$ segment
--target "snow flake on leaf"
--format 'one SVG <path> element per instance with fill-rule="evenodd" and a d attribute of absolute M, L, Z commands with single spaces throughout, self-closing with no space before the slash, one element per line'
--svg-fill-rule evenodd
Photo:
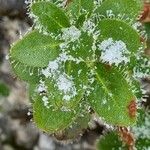
<path fill-rule="evenodd" d="M 79 39 L 81 35 L 81 31 L 74 26 L 72 26 L 68 28 L 63 28 L 62 30 L 63 34 L 62 35 L 62 39 L 66 42 L 73 42 Z"/>
<path fill-rule="evenodd" d="M 47 78 L 50 80 L 54 81 L 55 85 L 54 83 L 54 88 L 57 88 L 60 92 L 61 95 L 63 95 L 63 98 L 61 99 L 69 101 L 72 98 L 77 94 L 75 86 L 72 78 L 65 73 L 61 68 L 63 67 L 62 64 L 64 62 L 68 60 L 68 56 L 67 55 L 63 53 L 64 54 L 61 54 L 58 58 L 53 61 L 50 61 L 47 67 L 48 68 L 42 69 L 42 74 Z M 43 84 L 41 85 L 40 86 L 40 90 L 43 90 L 45 88 Z M 44 99 L 44 104 L 46 103 Z"/>
<path fill-rule="evenodd" d="M 113 64 L 118 65 L 123 62 L 126 64 L 127 63 L 130 61 L 128 57 L 128 56 L 130 53 L 127 49 L 126 45 L 123 41 L 119 40 L 120 41 L 115 41 L 111 38 L 108 39 L 103 41 L 102 42 L 102 43 L 98 45 L 99 49 L 101 52 L 101 54 L 100 59 L 104 62 L 106 62 L 110 64 L 111 65 Z"/>
<path fill-rule="evenodd" d="M 49 105 L 48 98 L 49 97 L 44 96 L 43 95 L 42 100 L 43 102 L 45 107 L 49 108 L 48 103 Z"/>
<path fill-rule="evenodd" d="M 46 86 L 44 81 L 40 80 L 39 82 L 40 82 L 38 86 L 37 91 L 40 93 L 46 92 L 47 90 L 47 86 Z"/>
<path fill-rule="evenodd" d="M 58 62 L 56 61 L 58 60 L 53 60 L 55 61 L 50 61 L 47 68 L 46 69 L 42 69 L 42 74 L 45 75 L 46 78 L 53 76 L 51 75 L 53 74 L 58 70 L 59 66 Z"/>
<path fill-rule="evenodd" d="M 93 33 L 94 33 L 96 26 L 90 19 L 85 21 L 84 20 L 83 27 L 82 28 L 84 32 L 88 32 L 89 35 Z"/>
<path fill-rule="evenodd" d="M 65 100 L 69 100 L 77 94 L 76 91 L 76 89 L 73 82 L 71 78 L 65 74 L 61 74 L 58 78 L 57 81 L 57 85 L 58 89 L 64 93 L 63 99 Z"/>

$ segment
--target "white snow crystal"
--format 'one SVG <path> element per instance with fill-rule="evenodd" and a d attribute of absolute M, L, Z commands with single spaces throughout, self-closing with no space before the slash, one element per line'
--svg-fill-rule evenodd
<path fill-rule="evenodd" d="M 132 26 L 135 30 L 139 31 L 139 28 L 143 25 L 139 22 L 135 22 Z"/>
<path fill-rule="evenodd" d="M 105 104 L 103 105 L 107 104 L 107 100 L 105 99 L 103 99 L 102 104 Z"/>
<path fill-rule="evenodd" d="M 42 98 L 43 103 L 44 101 L 44 106 L 47 107 L 48 107 L 48 102 L 49 104 L 48 99 L 48 97 L 44 96 Z"/>
<path fill-rule="evenodd" d="M 68 28 L 63 28 L 62 30 L 63 34 L 62 35 L 62 39 L 67 42 L 73 42 L 79 39 L 81 35 L 81 31 L 74 26 L 72 26 Z"/>
<path fill-rule="evenodd" d="M 93 33 L 95 31 L 96 25 L 90 20 L 86 20 L 85 22 L 84 20 L 83 27 L 82 28 L 85 33 L 87 31 L 89 35 Z"/>
<path fill-rule="evenodd" d="M 58 60 L 62 62 L 67 62 L 65 61 L 69 60 L 69 57 L 65 51 L 63 54 L 62 52 L 59 56 Z"/>
<path fill-rule="evenodd" d="M 58 78 L 57 83 L 58 89 L 63 92 L 64 96 L 63 99 L 65 100 L 69 100 L 76 95 L 76 89 L 72 80 L 72 79 L 65 74 L 61 74 Z"/>
<path fill-rule="evenodd" d="M 112 18 L 116 16 L 114 15 L 112 10 L 108 10 L 107 9 L 106 14 L 108 18 Z"/>
<path fill-rule="evenodd" d="M 38 86 L 37 91 L 40 93 L 44 91 L 47 91 L 47 86 L 45 86 L 45 82 L 41 80 L 40 79 L 40 84 Z"/>
<path fill-rule="evenodd" d="M 59 90 L 65 91 L 63 92 L 66 93 L 69 91 L 70 91 L 70 90 L 72 86 L 72 84 L 68 78 L 67 80 L 67 77 L 63 75 L 60 75 L 58 79 L 58 86 Z"/>
<path fill-rule="evenodd" d="M 57 61 L 58 60 L 53 60 L 55 61 L 50 61 L 46 69 L 42 69 L 42 74 L 45 75 L 46 78 L 51 77 L 52 73 L 53 75 L 59 67 L 59 65 Z"/>
<path fill-rule="evenodd" d="M 58 63 L 55 59 L 54 61 L 50 61 L 48 65 L 48 68 L 53 72 L 58 69 L 59 65 L 58 67 Z"/>
<path fill-rule="evenodd" d="M 125 62 L 123 63 L 128 63 L 129 61 L 128 55 L 131 53 L 127 50 L 126 45 L 123 41 L 119 40 L 120 41 L 115 41 L 111 38 L 108 39 L 103 41 L 102 42 L 102 43 L 98 45 L 99 49 L 101 50 L 101 54 L 100 59 L 105 62 L 108 62 L 110 64 L 114 64 L 118 65 L 120 63 Z"/>

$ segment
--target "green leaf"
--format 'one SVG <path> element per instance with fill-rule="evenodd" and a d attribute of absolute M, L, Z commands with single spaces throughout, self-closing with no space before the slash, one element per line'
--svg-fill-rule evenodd
<path fill-rule="evenodd" d="M 93 37 L 88 35 L 87 33 L 82 32 L 80 37 L 79 40 L 76 41 L 71 43 L 70 44 L 69 48 L 67 50 L 69 54 L 75 58 L 86 61 L 90 61 L 94 60 L 94 50 L 92 50 L 93 41 Z"/>
<path fill-rule="evenodd" d="M 81 28 L 82 27 L 85 20 L 86 20 L 86 16 L 87 15 L 83 14 L 81 15 L 80 15 L 76 22 L 75 26 L 78 28 Z"/>
<path fill-rule="evenodd" d="M 56 109 L 60 107 L 64 107 L 64 106 L 69 109 L 75 105 L 77 105 L 83 96 L 85 91 L 85 87 L 87 86 L 88 82 L 88 69 L 86 65 L 87 64 L 82 63 L 76 64 L 75 62 L 69 61 L 65 63 L 65 68 L 62 70 L 61 70 L 59 74 L 54 74 L 55 77 L 45 79 L 45 84 L 47 87 L 49 95 L 51 98 L 50 103 L 51 101 L 51 105 L 53 105 Z M 70 100 L 65 100 L 68 99 Z M 64 87 L 64 91 L 63 89 Z"/>
<path fill-rule="evenodd" d="M 137 31 L 133 29 L 133 28 L 123 21 L 122 20 L 112 19 L 104 19 L 100 21 L 98 25 L 98 29 L 100 30 L 100 35 L 99 39 L 102 43 L 103 40 L 107 40 L 108 38 L 112 38 L 112 39 L 117 41 L 121 41 L 125 43 L 128 50 L 131 54 L 135 53 L 141 48 L 141 44 L 140 37 Z"/>
<path fill-rule="evenodd" d="M 100 6 L 96 11 L 96 13 L 100 13 L 98 14 L 103 15 L 106 17 L 109 17 L 109 13 L 111 18 L 112 17 L 112 13 L 117 19 L 118 15 L 120 18 L 127 19 L 129 23 L 129 19 L 135 21 L 136 21 L 137 18 L 140 13 L 140 12 L 142 8 L 142 4 L 141 0 L 104 0 Z"/>
<path fill-rule="evenodd" d="M 79 107 L 78 106 L 74 106 L 70 111 L 63 111 L 63 109 L 59 108 L 60 109 L 46 108 L 43 103 L 42 98 L 40 95 L 35 101 L 33 104 L 33 112 L 34 120 L 37 126 L 42 130 L 46 132 L 53 133 L 57 131 L 62 130 L 69 126 L 75 119 L 79 111 Z M 51 99 L 48 100 L 51 101 Z"/>
<path fill-rule="evenodd" d="M 140 51 L 143 46 L 142 42 L 141 44 L 140 36 L 136 30 L 134 29 L 129 25 L 123 21 L 122 20 L 112 19 L 104 19 L 100 21 L 98 25 L 98 30 L 100 30 L 100 34 L 99 41 L 102 42 L 106 41 L 112 38 L 113 42 L 123 43 L 121 44 L 125 45 L 126 50 L 123 52 L 127 54 L 122 54 L 122 56 L 116 56 L 114 57 L 119 57 L 118 60 L 120 60 L 120 63 L 119 64 L 128 67 L 129 66 L 134 66 L 137 58 L 136 55 L 136 53 Z M 96 56 L 99 56 L 102 50 L 100 48 L 100 52 L 98 49 L 96 53 L 99 54 Z M 123 58 L 128 61 L 125 64 L 124 61 L 121 61 L 122 57 Z M 118 64 L 115 64 L 117 66 Z M 107 61 L 102 61 L 105 62 Z M 129 67 L 131 68 L 133 67 Z"/>
<path fill-rule="evenodd" d="M 27 89 L 28 96 L 31 103 L 33 104 L 34 102 L 34 97 L 38 96 L 37 95 L 36 90 L 37 92 L 38 83 L 39 82 L 35 83 L 32 83 L 28 84 Z"/>
<path fill-rule="evenodd" d="M 94 5 L 93 0 L 88 0 L 88 3 L 87 0 L 74 0 L 72 1 L 68 4 L 66 10 L 67 8 L 67 11 L 68 15 L 72 15 L 70 16 L 78 19 L 81 15 L 85 14 L 90 15 L 94 8 Z"/>
<path fill-rule="evenodd" d="M 136 146 L 137 150 L 148 150 L 150 147 L 150 139 L 138 139 L 136 142 Z"/>
<path fill-rule="evenodd" d="M 146 23 L 144 23 L 145 30 L 147 34 L 147 38 L 150 39 L 150 23 L 148 22 Z"/>
<path fill-rule="evenodd" d="M 101 138 L 99 140 L 97 144 L 97 150 L 127 150 L 127 147 L 123 146 L 123 144 L 119 137 L 117 133 L 113 131 L 112 131 L 108 133 Z"/>
<path fill-rule="evenodd" d="M 97 63 L 96 66 L 95 73 L 96 79 L 92 86 L 93 87 L 93 91 L 91 93 L 89 97 L 89 101 L 92 107 L 98 115 L 104 119 L 107 123 L 120 126 L 127 126 L 132 125 L 136 122 L 136 118 L 135 116 L 131 116 L 129 112 L 129 106 L 132 101 L 136 101 L 136 100 L 135 96 L 131 92 L 129 84 L 125 79 L 122 74 L 122 71 L 118 70 L 118 68 L 113 67 L 103 64 Z"/>
<path fill-rule="evenodd" d="M 39 68 L 35 67 L 31 67 L 18 62 L 14 62 L 13 64 L 12 62 L 12 66 L 11 64 L 14 73 L 16 74 L 19 79 L 26 81 L 33 84 L 33 83 L 37 83 L 40 79 L 39 70 Z"/>
<path fill-rule="evenodd" d="M 44 83 L 47 90 L 42 96 L 38 96 L 34 98 L 33 111 L 34 109 L 34 121 L 36 122 L 37 126 L 41 128 L 43 130 L 49 132 L 53 132 L 65 129 L 67 127 L 73 122 L 76 117 L 77 114 L 80 110 L 79 103 L 81 100 L 83 96 L 85 91 L 84 87 L 86 86 L 88 81 L 87 76 L 87 69 L 86 64 L 83 63 L 77 64 L 74 62 L 66 62 L 64 70 L 64 73 L 60 68 L 60 72 L 58 74 L 56 73 L 52 75 L 53 77 L 46 78 Z M 46 98 L 47 100 L 46 104 L 44 104 L 44 99 L 42 98 Z"/>
<path fill-rule="evenodd" d="M 10 53 L 11 60 L 14 61 L 19 62 L 25 65 L 32 67 L 43 67 L 47 66 L 49 61 L 56 59 L 60 52 L 59 51 L 59 43 L 51 38 L 50 36 L 44 35 L 36 31 L 32 31 L 32 32 L 26 35 L 23 39 L 18 41 L 14 46 L 12 46 Z"/>
<path fill-rule="evenodd" d="M 147 35 L 146 44 L 147 44 L 147 48 L 149 51 L 150 45 L 150 22 L 145 22 L 147 23 L 144 23 L 145 30 Z"/>
<path fill-rule="evenodd" d="M 36 17 L 42 26 L 49 32 L 56 32 L 63 28 L 66 28 L 70 26 L 69 20 L 68 19 L 63 10 L 59 8 L 54 4 L 50 2 L 46 2 L 42 1 L 44 2 L 39 2 L 33 3 L 31 7 L 31 11 Z"/>
<path fill-rule="evenodd" d="M 73 140 L 80 137 L 85 130 L 86 128 L 87 130 L 88 125 L 89 120 L 90 122 L 90 114 L 86 112 L 88 111 L 84 109 L 86 108 L 82 108 L 81 111 L 78 116 L 75 120 L 70 126 L 71 127 L 69 127 L 62 131 L 58 132 L 55 133 L 55 137 L 59 140 L 70 140 L 74 139 Z M 82 107 L 84 107 L 83 105 L 85 104 L 81 103 L 83 104 Z M 84 110 L 85 112 L 82 111 Z"/>
<path fill-rule="evenodd" d="M 0 96 L 8 96 L 10 92 L 10 91 L 7 85 L 1 82 L 0 83 Z"/>

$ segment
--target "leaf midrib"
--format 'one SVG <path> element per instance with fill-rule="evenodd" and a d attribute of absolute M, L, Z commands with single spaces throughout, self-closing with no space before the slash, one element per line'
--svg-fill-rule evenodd
<path fill-rule="evenodd" d="M 57 20 L 50 16 L 46 14 L 43 14 L 55 22 L 60 28 L 64 28 L 65 27 L 61 25 Z"/>
<path fill-rule="evenodd" d="M 120 110 L 119 106 L 118 106 L 116 101 L 114 97 L 114 94 L 111 92 L 110 91 L 107 87 L 104 82 L 101 78 L 97 72 L 98 71 L 95 71 L 97 80 L 98 82 L 99 80 L 100 84 L 102 84 L 104 89 L 106 93 L 110 98 L 111 99 L 114 101 L 115 107 L 119 108 L 119 110 Z M 110 95 L 109 92 L 110 93 L 112 93 L 111 97 Z"/>
<path fill-rule="evenodd" d="M 43 47 L 46 47 L 46 48 L 54 48 L 60 45 L 60 43 L 56 43 L 56 44 L 51 44 L 52 43 L 44 44 L 44 45 L 35 45 L 35 46 L 32 46 L 32 48 L 31 49 L 34 49 L 34 52 L 35 50 L 39 49 L 39 48 L 42 49 Z M 13 53 L 13 49 L 15 49 L 15 47 L 11 50 L 11 53 Z M 14 56 L 14 58 L 16 58 L 15 55 L 11 55 L 11 56 Z M 27 49 L 29 49 L 28 47 Z M 20 49 L 19 49 L 20 50 Z M 12 57 L 13 58 L 13 57 Z M 17 60 L 18 60 L 18 59 Z"/>
<path fill-rule="evenodd" d="M 81 5 L 81 0 L 79 0 L 79 7 L 78 14 L 80 17 Z"/>

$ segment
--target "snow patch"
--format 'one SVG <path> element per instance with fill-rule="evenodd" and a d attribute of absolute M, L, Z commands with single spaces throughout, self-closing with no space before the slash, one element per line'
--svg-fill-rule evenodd
<path fill-rule="evenodd" d="M 57 86 L 59 90 L 63 92 L 65 95 L 63 97 L 64 100 L 69 100 L 77 94 L 76 89 L 73 82 L 71 78 L 65 74 L 61 74 L 58 78 L 57 82 Z"/>
<path fill-rule="evenodd" d="M 63 28 L 62 31 L 63 32 L 62 35 L 62 39 L 66 42 L 73 42 L 79 39 L 81 35 L 81 31 L 74 26 L 72 26 L 68 28 Z"/>
<path fill-rule="evenodd" d="M 53 76 L 51 75 L 53 74 L 58 70 L 59 66 L 58 62 L 56 61 L 58 60 L 53 60 L 55 61 L 49 61 L 48 67 L 46 69 L 42 69 L 42 74 L 45 75 L 46 78 Z"/>
<path fill-rule="evenodd" d="M 123 62 L 126 63 L 130 62 L 129 61 L 129 58 L 128 57 L 130 53 L 127 49 L 126 45 L 123 41 L 119 40 L 120 41 L 115 41 L 111 38 L 108 39 L 103 41 L 102 42 L 102 43 L 98 45 L 99 49 L 100 51 L 101 49 L 101 54 L 100 59 L 104 62 L 108 62 L 110 65 L 115 64 L 117 65 Z"/>
<path fill-rule="evenodd" d="M 95 30 L 96 26 L 91 20 L 88 20 L 84 21 L 82 29 L 84 32 L 88 32 L 89 35 L 93 33 Z"/>
<path fill-rule="evenodd" d="M 68 101 L 72 98 L 77 94 L 75 86 L 72 78 L 69 76 L 63 71 L 60 70 L 62 70 L 61 68 L 62 62 L 66 61 L 67 59 L 68 61 L 68 57 L 67 54 L 64 53 L 60 55 L 56 60 L 52 61 L 50 61 L 47 67 L 48 68 L 42 69 L 42 73 L 46 78 L 50 78 L 50 80 L 53 80 L 55 82 L 54 87 L 58 88 L 58 89 L 63 96 L 63 100 L 67 100 Z M 40 91 L 45 90 L 45 88 L 44 83 L 40 83 L 39 88 Z M 44 97 L 44 101 L 43 99 L 45 106 L 47 103 L 47 102 L 45 98 Z"/>

